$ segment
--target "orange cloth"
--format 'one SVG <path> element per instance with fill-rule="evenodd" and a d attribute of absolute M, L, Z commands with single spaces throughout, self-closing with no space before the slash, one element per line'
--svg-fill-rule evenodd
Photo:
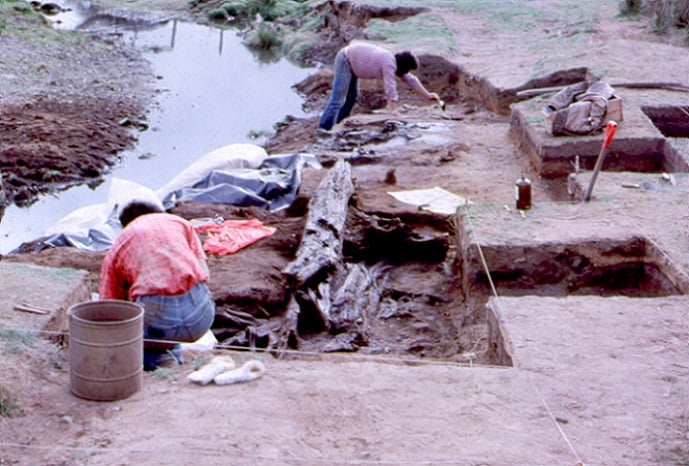
<path fill-rule="evenodd" d="M 248 220 L 226 220 L 219 224 L 211 222 L 195 228 L 197 231 L 207 233 L 208 237 L 203 244 L 204 251 L 211 254 L 222 255 L 231 254 L 265 237 L 272 235 L 277 228 L 264 226 L 261 221 L 254 219 Z"/>

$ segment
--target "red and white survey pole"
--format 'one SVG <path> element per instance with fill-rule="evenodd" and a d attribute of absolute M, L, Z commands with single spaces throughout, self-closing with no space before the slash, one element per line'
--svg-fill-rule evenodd
<path fill-rule="evenodd" d="M 601 150 L 596 161 L 591 180 L 583 199 L 586 203 L 590 200 L 594 185 L 598 175 L 602 167 L 605 156 L 616 132 L 618 124 L 613 120 L 607 122 L 604 139 Z"/>

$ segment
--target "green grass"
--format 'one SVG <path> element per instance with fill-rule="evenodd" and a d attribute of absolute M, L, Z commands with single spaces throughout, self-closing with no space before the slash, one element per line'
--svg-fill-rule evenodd
<path fill-rule="evenodd" d="M 178 371 L 178 367 L 170 367 L 172 368 L 164 367 L 157 367 L 152 373 L 152 375 L 158 378 L 163 379 L 170 379 L 174 377 Z"/>
<path fill-rule="evenodd" d="M 0 340 L 2 340 L 8 344 L 8 351 L 13 354 L 21 354 L 28 348 L 32 347 L 35 341 L 35 337 L 34 333 L 27 331 L 22 331 L 6 329 L 0 329 Z"/>
<path fill-rule="evenodd" d="M 33 16 L 36 21 L 40 18 L 33 10 L 33 9 L 28 2 L 16 0 L 0 0 L 0 34 L 16 31 L 19 27 Z"/>
<path fill-rule="evenodd" d="M 295 63 L 299 63 L 303 61 L 302 58 L 308 51 L 308 50 L 317 45 L 320 41 L 317 35 L 307 30 L 302 30 L 299 32 L 288 34 L 284 37 L 281 49 L 287 58 Z"/>
<path fill-rule="evenodd" d="M 366 31 L 370 38 L 377 40 L 390 40 L 402 44 L 414 45 L 417 48 L 425 45 L 432 48 L 437 49 L 441 48 L 448 49 L 452 47 L 454 42 L 452 32 L 445 24 L 442 16 L 428 13 L 424 13 L 418 15 L 412 16 L 403 21 L 393 22 L 382 19 L 373 19 L 369 21 Z"/>
<path fill-rule="evenodd" d="M 210 358 L 209 355 L 202 355 L 193 359 L 190 364 L 192 367 L 194 371 L 199 369 L 204 366 L 210 362 Z"/>
<path fill-rule="evenodd" d="M 29 5 L 29 3 L 21 0 L 0 0 L 0 34 L 6 34 L 26 40 L 37 46 L 49 46 L 55 43 L 67 45 L 74 44 L 78 44 L 91 39 L 87 34 L 82 34 L 71 31 L 65 31 L 54 29 L 45 22 L 44 18 Z"/>
<path fill-rule="evenodd" d="M 11 10 L 23 13 L 27 13 L 33 11 L 33 9 L 28 2 L 19 0 L 0 0 L 0 13 L 4 14 Z"/>
<path fill-rule="evenodd" d="M 281 40 L 277 32 L 273 29 L 261 23 L 257 29 L 257 36 L 258 40 L 259 48 L 264 49 L 270 49 L 278 46 L 281 44 Z"/>
<path fill-rule="evenodd" d="M 308 10 L 308 6 L 306 0 L 227 0 L 207 11 L 208 18 L 218 21 L 224 21 L 230 17 L 236 18 L 241 22 L 253 21 L 256 15 L 260 15 L 265 21 L 271 22 L 280 18 L 291 17 L 304 16 Z"/>
<path fill-rule="evenodd" d="M 491 38 L 503 34 L 515 37 L 515 47 L 525 47 L 544 50 L 550 47 L 557 47 L 560 42 L 565 41 L 569 44 L 585 41 L 593 30 L 601 7 L 613 1 L 585 2 L 570 0 L 559 2 L 552 7 L 543 1 L 523 0 L 518 1 L 476 0 L 429 0 L 425 2 L 405 0 L 395 2 L 395 6 L 404 7 L 428 7 L 439 8 L 432 13 L 426 12 L 413 15 L 402 21 L 393 22 L 382 19 L 371 19 L 366 31 L 373 40 L 389 40 L 402 44 L 410 44 L 416 49 L 423 48 L 439 51 L 461 48 L 462 44 L 456 42 L 453 32 L 446 23 L 443 17 L 443 9 L 453 14 L 464 15 L 476 20 L 471 26 L 481 33 Z M 366 0 L 374 6 L 389 6 L 386 0 Z M 551 34 L 543 35 L 545 30 L 550 30 Z"/>

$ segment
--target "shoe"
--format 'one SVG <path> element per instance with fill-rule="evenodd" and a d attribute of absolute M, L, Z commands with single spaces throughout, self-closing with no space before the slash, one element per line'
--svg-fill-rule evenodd
<path fill-rule="evenodd" d="M 180 364 L 179 362 L 174 356 L 165 354 L 159 360 L 156 368 L 174 368 L 179 366 Z"/>
<path fill-rule="evenodd" d="M 184 363 L 184 360 L 182 354 L 181 345 L 177 344 L 171 348 L 164 351 L 160 351 L 144 350 L 144 371 L 153 371 L 160 367 L 171 368 L 177 367 Z"/>

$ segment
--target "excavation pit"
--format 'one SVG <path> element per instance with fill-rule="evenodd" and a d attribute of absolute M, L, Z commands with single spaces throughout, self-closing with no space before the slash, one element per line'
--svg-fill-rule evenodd
<path fill-rule="evenodd" d="M 664 274 L 657 265 L 639 261 L 626 261 L 615 264 L 597 266 L 587 257 L 571 248 L 558 246 L 559 254 L 544 247 L 530 248 L 519 248 L 518 254 L 511 268 L 498 269 L 490 271 L 490 277 L 485 271 L 474 274 L 473 285 L 476 289 L 482 288 L 487 293 L 492 282 L 499 296 L 524 296 L 531 295 L 559 297 L 589 295 L 605 297 L 610 296 L 624 296 L 641 298 L 650 297 L 663 297 L 682 294 Z M 513 252 L 506 249 L 498 248 L 494 251 L 483 251 L 488 255 L 513 256 Z"/>
<path fill-rule="evenodd" d="M 463 285 L 467 295 L 478 293 L 511 296 L 533 295 L 562 297 L 578 295 L 611 296 L 624 296 L 640 298 L 673 296 L 686 293 L 687 285 L 685 277 L 657 246 L 646 239 L 641 230 L 641 226 L 623 212 L 617 212 L 617 219 L 608 212 L 598 219 L 581 222 L 580 212 L 588 206 L 581 204 L 558 204 L 543 206 L 522 215 L 485 206 L 473 206 L 462 214 L 458 236 Z"/>
<path fill-rule="evenodd" d="M 642 107 L 643 112 L 650 118 L 653 123 L 664 136 L 670 138 L 689 138 L 689 106 L 678 106 L 676 107 Z"/>

